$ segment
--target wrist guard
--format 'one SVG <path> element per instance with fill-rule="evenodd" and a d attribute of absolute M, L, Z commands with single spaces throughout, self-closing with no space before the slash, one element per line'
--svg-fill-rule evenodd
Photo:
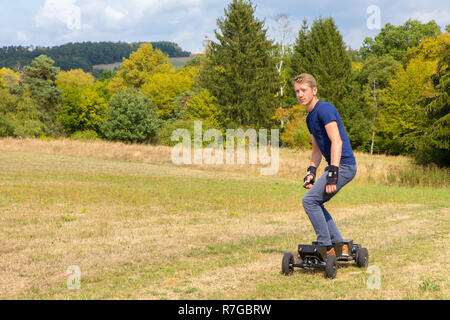
<path fill-rule="evenodd" d="M 337 185 L 338 180 L 339 168 L 340 167 L 330 165 L 328 168 L 327 181 L 327 185 Z"/>
<path fill-rule="evenodd" d="M 306 177 L 304 179 L 304 185 L 305 189 L 308 184 L 312 184 L 313 185 L 315 183 L 317 168 L 313 166 L 310 166 L 308 169 L 308 171 Z M 307 183 L 307 180 L 309 176 L 313 176 L 312 181 L 311 179 L 309 183 Z"/>

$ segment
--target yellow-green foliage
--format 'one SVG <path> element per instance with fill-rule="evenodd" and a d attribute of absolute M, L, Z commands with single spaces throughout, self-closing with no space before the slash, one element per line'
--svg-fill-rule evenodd
<path fill-rule="evenodd" d="M 425 60 L 436 61 L 440 59 L 445 53 L 448 49 L 447 47 L 450 43 L 450 35 L 447 33 L 442 33 L 436 37 L 432 37 L 424 40 L 416 47 L 409 48 L 403 60 L 406 64 L 409 61 L 414 58 L 419 58 Z"/>
<path fill-rule="evenodd" d="M 210 94 L 208 90 L 204 89 L 199 93 L 187 98 L 185 103 L 184 110 L 187 116 L 191 119 L 208 120 L 215 128 L 220 129 L 220 112 L 218 108 L 217 99 Z"/>
<path fill-rule="evenodd" d="M 0 136 L 27 137 L 40 137 L 44 132 L 44 126 L 40 119 L 40 113 L 36 104 L 30 97 L 29 92 L 25 91 L 23 95 L 21 96 L 10 94 L 8 89 L 4 89 L 0 88 Z"/>
<path fill-rule="evenodd" d="M 68 90 L 72 90 L 76 88 L 84 88 L 89 86 L 93 84 L 95 80 L 93 76 L 89 73 L 84 72 L 82 69 L 74 69 L 69 71 L 61 71 L 58 75 L 56 82 L 58 89 L 64 91 Z"/>
<path fill-rule="evenodd" d="M 354 71 L 360 71 L 363 67 L 363 62 L 357 61 L 358 62 L 354 61 L 351 64 L 353 72 Z"/>
<path fill-rule="evenodd" d="M 59 109 L 58 120 L 63 125 L 66 132 L 70 134 L 78 131 L 93 130 L 99 130 L 99 124 L 106 119 L 108 107 L 103 88 L 103 83 L 94 83 L 93 76 L 80 70 L 72 70 L 68 72 L 61 72 L 58 77 L 57 84 L 59 89 L 63 91 L 63 101 Z"/>
<path fill-rule="evenodd" d="M 12 70 L 7 68 L 3 68 L 1 69 L 0 70 L 0 88 L 10 88 L 18 86 L 19 82 L 20 75 Z"/>
<path fill-rule="evenodd" d="M 426 100 L 435 95 L 435 91 L 431 81 L 431 76 L 436 72 L 439 57 L 442 55 L 445 49 L 445 45 L 449 43 L 449 37 L 447 33 L 440 36 L 424 40 L 418 47 L 410 49 L 406 55 L 405 61 L 407 61 L 406 68 L 399 67 L 392 78 L 384 93 L 385 101 L 385 107 L 381 114 L 379 127 L 382 138 L 380 142 L 385 145 L 385 149 L 389 150 L 393 153 L 399 153 L 411 151 L 415 148 L 415 138 L 423 128 L 424 122 L 426 115 Z"/>
<path fill-rule="evenodd" d="M 288 146 L 295 148 L 299 148 L 303 149 L 309 148 L 310 143 L 311 139 L 306 123 L 307 109 L 303 106 L 297 105 L 289 110 L 289 121 L 286 123 L 284 132 L 281 135 L 281 140 Z"/>
<path fill-rule="evenodd" d="M 167 119 L 171 117 L 176 107 L 174 100 L 175 98 L 184 92 L 191 90 L 194 82 L 194 75 L 198 68 L 196 67 L 190 67 L 181 69 L 175 72 L 172 70 L 168 72 L 160 72 L 156 73 L 150 78 L 148 82 L 143 85 L 141 92 L 154 102 L 157 107 L 158 116 L 162 119 Z"/>
<path fill-rule="evenodd" d="M 150 82 L 153 75 L 157 73 L 163 73 L 170 72 L 172 69 L 169 63 L 169 58 L 160 50 L 154 50 L 151 44 L 147 43 L 142 45 L 138 50 L 130 55 L 129 59 L 124 58 L 121 67 L 117 72 L 117 76 L 112 79 L 110 83 L 110 89 L 112 93 L 115 93 L 126 87 L 140 88 L 146 83 Z"/>

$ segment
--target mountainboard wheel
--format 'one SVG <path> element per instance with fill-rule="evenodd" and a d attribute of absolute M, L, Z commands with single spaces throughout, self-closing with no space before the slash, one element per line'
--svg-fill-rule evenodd
<path fill-rule="evenodd" d="M 360 248 L 357 253 L 356 260 L 357 266 L 361 268 L 367 268 L 369 261 L 369 257 L 367 248 Z"/>
<path fill-rule="evenodd" d="M 325 272 L 325 277 L 330 279 L 334 279 L 336 277 L 338 268 L 337 264 L 337 260 L 336 256 L 331 255 L 327 258 Z"/>
<path fill-rule="evenodd" d="M 282 274 L 286 275 L 287 276 L 292 274 L 294 270 L 293 266 L 292 266 L 294 263 L 294 257 L 292 253 L 288 252 L 286 252 L 283 257 L 282 262 Z"/>

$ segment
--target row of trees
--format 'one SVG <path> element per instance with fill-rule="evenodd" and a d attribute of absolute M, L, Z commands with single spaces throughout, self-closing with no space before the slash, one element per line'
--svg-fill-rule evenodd
<path fill-rule="evenodd" d="M 69 71 L 61 71 L 50 57 L 42 55 L 33 60 L 30 66 L 26 66 L 21 73 L 6 68 L 0 69 L 0 136 L 30 137 L 35 136 L 95 138 L 138 143 L 157 142 L 171 144 L 171 128 L 187 125 L 191 119 L 204 119 L 209 128 L 222 126 L 218 119 L 218 109 L 215 98 L 204 89 L 195 84 L 195 77 L 199 69 L 198 61 L 177 70 L 170 65 L 168 56 L 158 49 L 154 50 L 151 44 L 143 44 L 138 50 L 130 55 L 129 59 L 124 59 L 121 68 L 115 72 L 110 73 L 103 79 L 95 79 L 93 75 L 80 69 L 73 69 Z"/>
<path fill-rule="evenodd" d="M 234 126 L 268 127 L 275 125 L 274 120 L 283 128 L 282 141 L 287 145 L 304 148 L 309 146 L 310 136 L 305 124 L 306 112 L 304 107 L 298 106 L 292 86 L 292 79 L 297 75 L 304 72 L 315 75 L 319 85 L 319 98 L 335 105 L 340 112 L 354 148 L 361 151 L 398 155 L 402 154 L 411 155 L 424 164 L 433 162 L 442 165 L 450 165 L 450 139 L 448 91 L 446 80 L 448 76 L 448 58 L 450 41 L 449 28 L 443 34 L 436 22 L 423 23 L 411 20 L 400 26 L 386 25 L 375 38 L 366 38 L 361 49 L 356 51 L 347 48 L 339 31 L 332 18 L 317 18 L 310 27 L 305 19 L 293 45 L 286 44 L 286 33 L 289 28 L 289 22 L 286 16 L 280 15 L 276 18 L 279 36 L 276 41 L 269 41 L 263 22 L 255 18 L 255 8 L 251 2 L 235 0 L 229 6 L 224 18 L 218 19 L 217 43 L 212 42 L 200 73 L 201 85 L 209 90 L 217 98 L 225 117 L 227 125 Z"/>
<path fill-rule="evenodd" d="M 127 58 L 134 52 L 144 43 L 140 42 L 136 43 L 114 42 L 100 42 L 96 43 L 90 42 L 83 42 L 81 43 L 70 43 L 49 48 L 47 47 L 36 47 L 12 46 L 0 48 L 0 67 L 6 67 L 14 69 L 20 69 L 24 66 L 29 65 L 31 61 L 41 55 L 46 55 L 54 60 L 56 66 L 65 71 L 73 69 L 82 69 L 87 72 L 93 72 L 93 65 L 106 64 L 111 64 L 122 60 L 123 56 Z M 182 50 L 177 44 L 165 41 L 151 42 L 153 48 L 158 49 L 171 57 L 189 57 L 191 53 Z"/>
<path fill-rule="evenodd" d="M 402 26 L 397 27 L 387 24 L 374 39 L 367 38 L 360 51 L 347 49 L 332 18 L 318 18 L 309 26 L 305 20 L 294 44 L 270 40 L 263 22 L 255 18 L 255 7 L 250 1 L 233 0 L 225 11 L 225 15 L 217 21 L 216 42 L 211 42 L 204 57 L 194 59 L 178 71 L 171 67 L 167 55 L 145 43 L 124 62 L 119 70 L 99 79 L 81 70 L 60 71 L 49 57 L 39 56 L 20 74 L 8 69 L 0 69 L 0 135 L 27 136 L 75 136 L 85 135 L 120 141 L 161 143 L 171 145 L 171 133 L 178 128 L 193 129 L 193 120 L 203 120 L 203 131 L 213 127 L 222 130 L 234 128 L 282 128 L 282 143 L 292 147 L 309 148 L 310 136 L 305 124 L 306 108 L 298 105 L 292 87 L 292 78 L 302 72 L 312 73 L 317 79 L 319 86 L 319 98 L 334 104 L 340 112 L 354 148 L 361 151 L 380 153 L 413 155 L 419 162 L 449 165 L 449 144 L 448 61 L 450 39 L 448 32 L 441 33 L 440 28 L 433 22 L 423 24 L 417 21 L 408 21 Z M 283 30 L 287 30 L 286 18 L 283 23 Z"/>

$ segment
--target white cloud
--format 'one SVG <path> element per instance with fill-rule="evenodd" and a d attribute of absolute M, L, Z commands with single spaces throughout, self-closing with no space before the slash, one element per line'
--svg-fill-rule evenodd
<path fill-rule="evenodd" d="M 173 12 L 175 17 L 178 12 L 193 10 L 200 10 L 203 14 L 203 10 L 199 8 L 207 1 L 203 0 L 186 0 L 180 3 L 180 0 L 166 0 L 164 1 L 158 0 L 80 0 L 80 7 L 82 12 L 83 18 L 87 20 L 87 24 L 92 25 L 96 25 L 100 28 L 107 28 L 114 29 L 125 28 L 137 25 L 145 19 L 148 18 L 152 19 L 156 18 L 161 14 L 167 12 Z"/>
<path fill-rule="evenodd" d="M 8 13 L 0 14 L 0 40 L 7 39 L 11 42 L 17 42 L 19 38 L 18 31 L 22 32 L 21 39 L 27 38 L 35 44 L 55 45 L 67 42 L 88 41 L 154 41 L 163 40 L 177 42 L 184 50 L 199 51 L 202 47 L 202 41 L 205 34 L 214 40 L 214 30 L 217 29 L 216 19 L 223 16 L 225 9 L 231 0 L 77 0 L 40 0 L 44 5 L 37 11 L 38 6 L 29 10 L 33 17 L 27 17 L 28 21 L 34 21 L 34 26 L 20 26 L 8 33 L 5 30 L 15 23 L 6 23 L 5 17 Z M 288 13 L 293 28 L 289 43 L 295 40 L 303 18 L 307 18 L 310 26 L 314 18 L 332 16 L 343 36 L 346 44 L 356 49 L 360 47 L 365 37 L 376 35 L 380 30 L 368 30 L 366 23 L 369 16 L 365 11 L 370 4 L 377 4 L 381 10 L 381 26 L 388 22 L 397 25 L 402 24 L 409 18 L 427 22 L 433 19 L 441 26 L 449 23 L 450 13 L 440 0 L 430 0 L 426 2 L 415 0 L 406 1 L 374 0 L 369 1 L 351 0 L 341 4 L 331 0 L 302 0 L 301 6 L 294 0 L 285 1 L 253 0 L 257 6 L 256 14 L 259 19 L 265 19 L 270 38 L 274 38 L 273 17 L 280 13 Z M 25 2 L 27 0 L 14 0 Z"/>
<path fill-rule="evenodd" d="M 79 30 L 81 27 L 81 10 L 79 6 L 75 5 L 76 0 L 46 0 L 44 6 L 40 10 L 35 18 L 36 27 L 46 29 L 53 28 L 57 27 L 62 24 L 69 30 Z"/>
<path fill-rule="evenodd" d="M 107 6 L 104 12 L 105 16 L 106 24 L 110 29 L 120 29 L 121 25 L 128 13 L 127 11 L 119 10 L 115 8 L 108 6 Z"/>
<path fill-rule="evenodd" d="M 435 10 L 433 11 L 420 11 L 414 12 L 410 14 L 410 18 L 414 20 L 418 20 L 423 23 L 426 23 L 432 20 L 434 20 L 437 24 L 441 25 L 445 25 L 450 23 L 450 12 L 446 10 Z"/>

